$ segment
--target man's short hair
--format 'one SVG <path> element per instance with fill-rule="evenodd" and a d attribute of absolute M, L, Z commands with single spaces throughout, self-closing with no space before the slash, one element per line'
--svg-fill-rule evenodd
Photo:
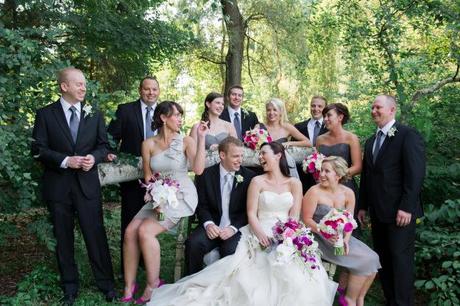
<path fill-rule="evenodd" d="M 218 147 L 218 151 L 219 153 L 222 152 L 227 153 L 229 149 L 230 145 L 234 145 L 238 147 L 243 147 L 243 142 L 239 139 L 232 136 L 228 136 L 219 143 Z"/>
<path fill-rule="evenodd" d="M 313 100 L 318 99 L 323 100 L 325 102 L 325 106 L 329 105 L 328 104 L 328 103 L 327 99 L 323 96 L 319 95 L 316 95 L 312 97 L 310 103 L 314 102 L 313 101 Z"/>
<path fill-rule="evenodd" d="M 143 82 L 146 80 L 152 80 L 156 81 L 156 82 L 158 85 L 159 87 L 159 83 L 156 77 L 157 76 L 144 76 L 146 77 L 142 78 L 139 84 L 139 89 L 141 89 L 143 85 Z"/>
<path fill-rule="evenodd" d="M 243 91 L 244 93 L 244 90 L 242 86 L 240 85 L 233 85 L 228 89 L 227 96 L 230 96 L 232 90 L 235 89 L 239 89 Z"/>
<path fill-rule="evenodd" d="M 60 84 L 67 81 L 67 79 L 69 72 L 73 71 L 77 71 L 83 74 L 81 70 L 76 68 L 72 66 L 69 66 L 58 71 L 56 77 L 58 85 L 60 88 Z"/>

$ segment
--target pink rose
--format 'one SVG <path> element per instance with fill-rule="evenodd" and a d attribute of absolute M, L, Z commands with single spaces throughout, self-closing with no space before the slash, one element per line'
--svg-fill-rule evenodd
<path fill-rule="evenodd" d="M 344 229 L 345 232 L 351 232 L 353 229 L 353 224 L 349 222 L 345 224 Z"/>

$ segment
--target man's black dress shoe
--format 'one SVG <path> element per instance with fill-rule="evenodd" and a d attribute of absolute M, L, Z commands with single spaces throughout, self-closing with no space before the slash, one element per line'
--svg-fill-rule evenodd
<path fill-rule="evenodd" d="M 75 294 L 65 294 L 62 300 L 62 304 L 65 306 L 70 306 L 74 305 L 77 295 Z"/>
<path fill-rule="evenodd" d="M 111 290 L 105 293 L 105 297 L 107 302 L 113 302 L 117 299 L 117 295 L 115 291 L 113 290 Z"/>

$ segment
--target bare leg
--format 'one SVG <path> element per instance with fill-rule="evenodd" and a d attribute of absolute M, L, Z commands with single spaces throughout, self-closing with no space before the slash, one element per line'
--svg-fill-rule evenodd
<path fill-rule="evenodd" d="M 349 275 L 346 294 L 345 299 L 347 302 L 348 306 L 355 306 L 357 305 L 357 301 L 359 294 L 365 283 L 368 278 L 368 276 L 360 276 L 349 273 Z"/>
<path fill-rule="evenodd" d="M 357 301 L 357 306 L 364 306 L 364 300 L 367 293 L 370 287 L 371 286 L 376 275 L 376 273 L 370 274 L 372 275 L 367 276 L 366 280 L 359 294 Z"/>
<path fill-rule="evenodd" d="M 339 288 L 341 288 L 346 289 L 347 287 L 348 279 L 349 275 L 347 271 L 344 270 L 340 273 L 338 282 L 339 284 Z"/>
<path fill-rule="evenodd" d="M 139 228 L 139 239 L 142 252 L 144 259 L 146 270 L 147 281 L 145 289 L 141 299 L 145 300 L 149 300 L 151 296 L 152 292 L 154 288 L 158 287 L 159 282 L 160 262 L 160 245 L 157 236 L 163 232 L 167 229 L 160 225 L 156 220 L 150 218 L 144 220 Z"/>
<path fill-rule="evenodd" d="M 138 239 L 138 230 L 143 220 L 141 219 L 133 219 L 129 224 L 125 231 L 124 240 L 123 239 L 124 277 L 125 284 L 124 293 L 124 297 L 128 297 L 132 295 L 133 288 L 134 286 L 137 273 L 138 264 L 139 264 L 140 251 Z"/>

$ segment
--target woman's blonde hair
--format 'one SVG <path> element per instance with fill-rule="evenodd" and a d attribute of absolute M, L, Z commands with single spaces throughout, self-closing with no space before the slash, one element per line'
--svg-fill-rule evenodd
<path fill-rule="evenodd" d="M 270 99 L 266 101 L 265 106 L 266 108 L 270 105 L 274 106 L 279 112 L 280 114 L 280 124 L 282 125 L 287 122 L 287 114 L 284 102 L 281 100 L 277 98 L 270 98 Z M 268 122 L 267 113 L 266 116 L 265 122 Z"/>
<path fill-rule="evenodd" d="M 348 172 L 348 163 L 342 157 L 336 156 L 330 156 L 325 158 L 322 162 L 322 163 L 326 163 L 327 162 L 331 164 L 333 168 L 336 173 L 340 178 L 339 182 L 342 183 L 350 179 L 351 177 Z"/>

